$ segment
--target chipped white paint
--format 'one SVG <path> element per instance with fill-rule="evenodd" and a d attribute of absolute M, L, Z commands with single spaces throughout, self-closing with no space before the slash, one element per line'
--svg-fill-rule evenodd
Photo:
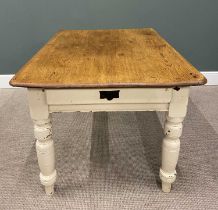
<path fill-rule="evenodd" d="M 170 192 L 171 188 L 171 184 L 175 181 L 176 177 L 176 170 L 175 170 L 178 159 L 180 146 L 180 142 L 179 138 L 182 133 L 182 122 L 186 114 L 189 91 L 189 87 L 184 87 L 177 91 L 171 88 L 133 88 L 103 89 L 108 91 L 115 90 L 120 90 L 119 98 L 109 101 L 105 99 L 100 99 L 99 94 L 100 89 L 48 89 L 44 91 L 42 89 L 34 88 L 29 88 L 28 91 L 30 109 L 30 113 L 34 123 L 34 132 L 37 140 L 36 145 L 37 154 L 40 170 L 40 179 L 45 188 L 47 194 L 53 194 L 54 190 L 54 185 L 56 178 L 55 161 L 54 146 L 51 134 L 52 134 L 49 114 L 55 112 L 69 112 L 82 111 L 86 112 L 91 111 L 168 111 L 167 119 L 165 125 L 165 137 L 163 141 L 162 152 L 162 162 L 160 172 L 160 177 L 162 181 L 162 190 L 165 192 Z"/>
<path fill-rule="evenodd" d="M 54 184 L 56 180 L 55 159 L 54 149 L 54 145 L 51 134 L 52 136 L 51 124 L 49 116 L 48 106 L 46 102 L 45 92 L 44 92 L 40 89 L 28 89 L 28 96 L 30 109 L 30 113 L 34 123 L 34 133 L 36 140 L 36 148 L 39 167 L 41 172 L 40 173 L 40 180 L 41 182 L 45 187 L 46 194 L 50 195 L 54 193 Z"/>
<path fill-rule="evenodd" d="M 160 170 L 160 177 L 162 181 L 162 190 L 165 192 L 170 192 L 171 188 L 171 184 L 175 181 L 176 177 L 176 166 L 178 161 L 180 146 L 180 141 L 179 137 L 181 136 L 182 132 L 182 122 L 186 114 L 188 101 L 189 92 L 189 88 L 185 87 L 187 88 L 181 88 L 179 91 L 173 90 L 172 98 L 169 107 L 169 109 L 164 129 L 165 137 L 163 140 L 162 149 L 162 162 Z"/>

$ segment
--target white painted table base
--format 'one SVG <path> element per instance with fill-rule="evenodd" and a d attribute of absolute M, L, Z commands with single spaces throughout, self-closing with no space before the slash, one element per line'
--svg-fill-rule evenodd
<path fill-rule="evenodd" d="M 30 113 L 34 123 L 34 132 L 36 140 L 36 146 L 38 161 L 40 169 L 40 181 L 45 187 L 46 194 L 50 195 L 54 193 L 54 186 L 57 175 L 55 168 L 55 159 L 54 144 L 52 138 L 52 134 L 50 118 L 50 113 L 55 112 L 70 112 L 79 111 L 83 112 L 92 111 L 92 112 L 99 111 L 168 111 L 164 130 L 165 136 L 163 140 L 162 151 L 162 161 L 160 171 L 160 178 L 162 181 L 162 190 L 165 192 L 170 192 L 172 183 L 176 180 L 176 165 L 178 160 L 180 145 L 180 138 L 182 131 L 182 122 L 186 114 L 189 92 L 189 87 L 184 87 L 177 90 L 170 88 L 133 88 L 99 89 L 49 89 L 29 88 L 28 93 Z M 116 90 L 120 90 L 119 98 L 114 98 L 113 100 L 109 101 L 105 99 L 100 99 L 99 94 L 100 90 L 109 91 Z"/>

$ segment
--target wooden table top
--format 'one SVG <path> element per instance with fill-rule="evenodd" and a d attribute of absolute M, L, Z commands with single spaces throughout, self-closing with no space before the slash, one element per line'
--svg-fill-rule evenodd
<path fill-rule="evenodd" d="M 183 86 L 202 85 L 206 83 L 207 79 L 188 62 L 153 29 L 149 28 L 143 29 L 130 29 L 108 30 L 64 30 L 56 33 L 40 51 L 22 67 L 20 71 L 14 76 L 10 82 L 11 86 L 28 87 L 51 88 L 71 88 L 124 87 L 168 87 Z"/>

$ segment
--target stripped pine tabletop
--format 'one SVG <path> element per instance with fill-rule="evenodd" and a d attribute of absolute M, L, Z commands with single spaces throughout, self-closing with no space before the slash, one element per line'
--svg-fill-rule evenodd
<path fill-rule="evenodd" d="M 10 82 L 11 86 L 49 88 L 69 88 L 128 87 L 132 88 L 137 87 L 168 87 L 183 86 L 202 85 L 206 83 L 206 78 L 187 61 L 168 43 L 152 28 L 144 28 L 142 29 L 97 30 L 63 30 L 56 33 L 40 51 L 28 62 L 21 69 L 13 78 Z"/>

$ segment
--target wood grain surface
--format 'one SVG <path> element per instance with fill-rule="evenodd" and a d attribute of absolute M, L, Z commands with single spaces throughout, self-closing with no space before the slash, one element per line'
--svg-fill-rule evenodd
<path fill-rule="evenodd" d="M 206 83 L 207 79 L 187 61 L 172 47 L 153 29 L 149 28 L 143 29 L 130 29 L 108 30 L 66 30 L 60 31 L 54 35 L 42 49 L 28 62 L 24 65 L 18 73 L 14 76 L 10 82 L 11 86 L 50 88 L 81 88 L 114 87 L 170 87 L 181 86 L 202 85 Z"/>

